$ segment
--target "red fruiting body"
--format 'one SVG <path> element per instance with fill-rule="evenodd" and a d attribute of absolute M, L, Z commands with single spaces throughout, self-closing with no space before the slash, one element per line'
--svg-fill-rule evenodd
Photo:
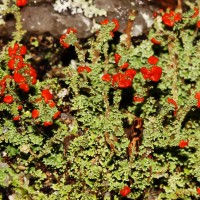
<path fill-rule="evenodd" d="M 48 101 L 53 99 L 53 95 L 50 93 L 49 89 L 45 89 L 43 90 L 42 91 L 42 96 L 44 99 L 47 104 L 48 102 Z"/>
<path fill-rule="evenodd" d="M 109 74 L 105 74 L 102 76 L 102 80 L 108 82 L 112 81 L 111 80 L 111 75 Z"/>
<path fill-rule="evenodd" d="M 15 43 L 13 48 L 9 47 L 8 49 L 8 53 L 10 57 L 13 56 L 15 56 L 16 55 L 19 48 L 19 44 Z"/>
<path fill-rule="evenodd" d="M 10 47 L 8 49 L 8 55 L 11 57 L 14 53 L 13 49 Z"/>
<path fill-rule="evenodd" d="M 120 192 L 121 196 L 126 197 L 131 191 L 129 187 L 128 186 L 124 186 L 124 188 L 120 190 Z"/>
<path fill-rule="evenodd" d="M 0 84 L 2 85 L 6 85 L 6 81 L 7 79 L 11 79 L 14 78 L 10 75 L 7 75 L 2 79 Z"/>
<path fill-rule="evenodd" d="M 122 76 L 121 76 L 118 82 L 118 87 L 121 88 L 127 88 L 132 86 L 132 81 L 129 79 L 124 75 Z"/>
<path fill-rule="evenodd" d="M 141 103 L 144 101 L 144 97 L 142 97 L 134 96 L 133 99 L 134 102 Z"/>
<path fill-rule="evenodd" d="M 162 68 L 157 66 L 153 66 L 151 69 L 151 78 L 150 79 L 155 82 L 159 81 L 162 74 Z"/>
<path fill-rule="evenodd" d="M 200 108 L 200 92 L 196 92 L 195 97 L 198 101 L 197 104 L 197 108 Z"/>
<path fill-rule="evenodd" d="M 16 60 L 14 59 L 10 59 L 8 62 L 8 68 L 12 70 L 14 70 Z"/>
<path fill-rule="evenodd" d="M 36 109 L 35 108 L 32 112 L 32 118 L 34 118 L 34 119 L 38 117 L 39 115 L 39 111 Z"/>
<path fill-rule="evenodd" d="M 115 62 L 117 65 L 118 63 L 121 58 L 121 56 L 117 53 L 114 54 Z"/>
<path fill-rule="evenodd" d="M 13 119 L 15 121 L 19 121 L 20 117 L 19 114 L 18 116 L 14 116 Z"/>
<path fill-rule="evenodd" d="M 199 186 L 196 190 L 199 195 L 200 195 L 200 188 Z"/>
<path fill-rule="evenodd" d="M 174 99 L 170 98 L 169 99 L 168 97 L 167 102 L 174 105 L 176 109 L 178 107 L 176 101 Z"/>
<path fill-rule="evenodd" d="M 0 81 L 0 95 L 4 95 L 4 94 L 6 87 L 6 80 L 8 79 L 12 79 L 12 76 L 11 75 L 8 75 L 4 76 L 5 77 L 1 80 Z"/>
<path fill-rule="evenodd" d="M 155 19 L 158 15 L 158 13 L 157 12 L 153 12 L 153 16 Z"/>
<path fill-rule="evenodd" d="M 36 78 L 32 78 L 31 82 L 34 86 L 36 84 L 37 80 Z"/>
<path fill-rule="evenodd" d="M 170 13 L 166 13 L 162 16 L 162 20 L 164 24 L 170 27 L 173 27 L 175 23 L 176 22 L 180 21 L 182 19 L 182 15 L 180 13 L 176 13 L 173 11 L 168 12 Z"/>
<path fill-rule="evenodd" d="M 188 144 L 189 142 L 185 140 L 181 140 L 179 143 L 179 147 L 181 148 L 185 148 L 184 147 L 188 146 Z"/>
<path fill-rule="evenodd" d="M 148 68 L 144 67 L 141 68 L 141 72 L 145 80 L 148 79 L 153 80 L 151 81 L 157 82 L 159 81 L 162 74 L 162 68 L 157 66 L 153 66 L 153 67 L 150 68 L 152 69 L 146 69 Z"/>
<path fill-rule="evenodd" d="M 18 69 L 23 67 L 23 60 L 22 56 L 13 56 L 8 62 L 8 68 L 12 70 L 14 70 L 16 67 Z"/>
<path fill-rule="evenodd" d="M 111 30 L 110 35 L 112 37 L 114 37 L 114 34 Z"/>
<path fill-rule="evenodd" d="M 91 73 L 91 68 L 87 66 L 85 66 L 85 71 L 89 73 L 90 71 Z"/>
<path fill-rule="evenodd" d="M 20 104 L 18 107 L 18 110 L 22 110 L 23 108 L 22 104 L 21 106 Z"/>
<path fill-rule="evenodd" d="M 112 77 L 112 83 L 113 87 L 115 84 L 116 82 L 117 84 L 120 78 L 123 74 L 121 73 L 116 73 L 118 74 L 114 74 Z"/>
<path fill-rule="evenodd" d="M 73 33 L 77 33 L 77 30 L 74 28 L 68 28 L 66 32 L 68 34 Z"/>
<path fill-rule="evenodd" d="M 6 103 L 10 104 L 13 103 L 13 96 L 9 95 L 7 95 L 3 98 L 3 102 Z"/>
<path fill-rule="evenodd" d="M 121 67 L 120 65 L 120 69 L 127 69 L 129 67 L 129 63 L 127 62 L 125 62 Z"/>
<path fill-rule="evenodd" d="M 174 20 L 173 20 L 169 18 L 170 19 L 166 18 L 168 19 L 164 18 L 162 20 L 164 24 L 170 27 L 173 27 L 174 25 Z M 165 18 L 165 15 L 164 16 Z"/>
<path fill-rule="evenodd" d="M 198 23 L 196 25 L 199 29 L 200 27 L 200 20 L 196 22 Z"/>
<path fill-rule="evenodd" d="M 200 92 L 196 92 L 195 97 L 196 99 L 200 100 Z"/>
<path fill-rule="evenodd" d="M 22 45 L 24 46 L 21 46 L 20 51 L 19 49 L 20 55 L 25 55 L 27 51 L 27 50 L 26 46 Z"/>
<path fill-rule="evenodd" d="M 124 76 L 128 76 L 126 77 L 130 78 L 131 82 L 132 80 L 136 74 L 137 72 L 133 69 L 127 69 L 124 74 L 126 75 Z"/>
<path fill-rule="evenodd" d="M 24 65 L 23 61 L 18 61 L 17 65 L 16 66 L 16 70 L 19 70 L 24 67 Z"/>
<path fill-rule="evenodd" d="M 77 68 L 77 72 L 80 73 L 84 72 L 85 70 L 87 73 L 91 72 L 91 68 L 87 66 L 80 66 Z"/>
<path fill-rule="evenodd" d="M 150 79 L 151 75 L 151 70 L 148 70 L 146 67 L 142 67 L 141 70 L 140 70 L 145 80 L 148 79 Z"/>
<path fill-rule="evenodd" d="M 66 35 L 64 34 L 65 35 L 61 35 L 60 40 L 59 40 L 61 45 L 65 48 L 69 48 L 70 44 L 69 44 L 65 42 Z"/>
<path fill-rule="evenodd" d="M 24 83 L 20 83 L 22 84 L 19 84 L 19 88 L 23 90 L 24 92 L 28 92 L 30 88 L 29 88 L 28 84 Z"/>
<path fill-rule="evenodd" d="M 31 67 L 30 68 L 27 72 L 31 77 L 36 78 L 37 77 L 37 73 L 35 69 Z"/>
<path fill-rule="evenodd" d="M 16 5 L 19 7 L 25 6 L 27 4 L 27 0 L 16 0 Z"/>
<path fill-rule="evenodd" d="M 45 126 L 49 126 L 53 124 L 52 122 L 44 122 L 43 125 Z"/>
<path fill-rule="evenodd" d="M 102 25 L 107 25 L 109 22 L 109 20 L 107 19 L 104 20 L 99 23 Z"/>
<path fill-rule="evenodd" d="M 52 101 L 47 104 L 52 108 L 55 107 L 56 103 L 55 105 L 55 102 Z"/>
<path fill-rule="evenodd" d="M 59 40 L 61 45 L 65 48 L 69 48 L 70 47 L 70 43 L 69 45 L 65 40 L 68 34 L 72 33 L 76 33 L 78 31 L 74 28 L 68 28 L 65 34 L 61 35 L 60 39 Z"/>
<path fill-rule="evenodd" d="M 151 41 L 153 44 L 157 44 L 157 45 L 161 44 L 161 42 L 154 38 L 152 38 Z"/>
<path fill-rule="evenodd" d="M 168 98 L 167 101 L 169 103 L 173 105 L 174 105 L 175 109 L 174 112 L 174 116 L 176 116 L 178 108 L 177 104 L 175 100 L 171 98 Z"/>
<path fill-rule="evenodd" d="M 15 82 L 18 83 L 22 83 L 26 81 L 26 78 L 22 75 L 19 73 L 14 73 L 13 77 Z"/>
<path fill-rule="evenodd" d="M 119 27 L 119 21 L 116 19 L 112 19 L 112 21 L 115 25 L 115 29 L 114 27 L 113 32 L 118 31 Z"/>
<path fill-rule="evenodd" d="M 77 72 L 80 73 L 84 71 L 84 67 L 83 66 L 79 66 L 77 69 Z"/>
<path fill-rule="evenodd" d="M 158 58 L 154 56 L 150 56 L 148 59 L 148 63 L 152 65 L 156 65 L 159 60 Z"/>
<path fill-rule="evenodd" d="M 197 17 L 199 13 L 199 9 L 195 7 L 194 9 L 194 13 L 192 17 L 193 18 Z"/>
<path fill-rule="evenodd" d="M 174 22 L 178 22 L 181 21 L 182 17 L 181 13 L 176 13 L 174 16 Z"/>
<path fill-rule="evenodd" d="M 112 84 L 113 86 L 117 85 L 120 88 L 127 88 L 132 86 L 132 81 L 136 73 L 136 71 L 132 69 L 127 69 L 129 70 L 126 70 L 124 74 L 120 73 L 114 74 L 112 78 Z"/>
<path fill-rule="evenodd" d="M 111 36 L 114 37 L 114 34 L 112 33 L 118 31 L 119 27 L 119 21 L 116 19 L 112 19 L 112 21 L 115 25 L 114 29 L 113 30 L 113 32 L 111 32 L 110 33 Z M 107 19 L 104 20 L 99 23 L 102 25 L 107 25 L 109 22 L 109 20 Z"/>
<path fill-rule="evenodd" d="M 54 114 L 53 119 L 56 119 L 60 116 L 61 112 L 62 111 L 58 111 Z"/>

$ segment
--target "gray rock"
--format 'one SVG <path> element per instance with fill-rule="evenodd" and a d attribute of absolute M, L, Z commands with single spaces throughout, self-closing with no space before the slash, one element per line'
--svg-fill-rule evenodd
<path fill-rule="evenodd" d="M 59 37 L 67 28 L 72 27 L 76 28 L 78 31 L 78 35 L 77 33 L 78 38 L 86 38 L 92 35 L 91 31 L 93 24 L 93 20 L 96 20 L 96 22 L 100 22 L 101 20 L 105 19 L 105 16 L 94 16 L 91 18 L 85 16 L 84 13 L 76 14 L 72 14 L 69 9 L 64 10 L 63 12 L 59 12 L 55 11 L 53 6 L 54 2 L 47 0 L 30 0 L 28 4 L 21 9 L 23 28 L 31 33 L 42 34 L 48 32 L 54 36 Z M 98 9 L 105 10 L 107 14 L 107 18 L 111 19 L 115 18 L 119 20 L 120 24 L 120 30 L 122 33 L 125 28 L 129 12 L 134 8 L 130 0 L 94 0 L 94 4 Z M 12 20 L 7 20 L 6 24 L 0 26 L 0 36 L 11 34 L 14 29 L 14 19 L 10 19 Z M 148 27 L 145 21 L 144 16 L 144 12 L 148 11 L 148 14 L 151 18 L 151 11 L 147 8 L 143 7 L 147 5 L 143 5 L 139 7 L 138 13 L 137 22 L 138 23 L 145 27 L 144 28 Z M 142 34 L 137 32 L 135 35 Z"/>

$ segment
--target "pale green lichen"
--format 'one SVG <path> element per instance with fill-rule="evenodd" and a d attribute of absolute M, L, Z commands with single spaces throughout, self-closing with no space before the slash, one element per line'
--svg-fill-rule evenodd
<path fill-rule="evenodd" d="M 3 102 L 0 105 L 1 118 L 0 129 L 0 144 L 2 156 L 0 160 L 0 187 L 5 188 L 11 188 L 15 199 L 32 199 L 36 200 L 45 199 L 55 200 L 60 199 L 116 199 L 121 199 L 119 191 L 127 184 L 131 189 L 131 193 L 127 197 L 131 199 L 148 198 L 153 196 L 157 199 L 198 199 L 199 195 L 195 189 L 199 187 L 200 177 L 199 166 L 200 160 L 199 156 L 200 128 L 199 111 L 195 97 L 200 88 L 199 53 L 199 32 L 195 31 L 195 22 L 188 19 L 194 13 L 190 11 L 183 14 L 183 20 L 171 29 L 167 28 L 158 20 L 150 32 L 146 40 L 129 43 L 128 36 L 124 34 L 117 41 L 113 41 L 111 32 L 115 26 L 112 22 L 102 26 L 98 33 L 83 44 L 79 44 L 74 33 L 73 37 L 77 59 L 62 71 L 65 77 L 40 81 L 33 87 L 31 93 L 23 96 L 16 90 L 14 81 L 8 81 L 8 87 L 6 91 L 13 94 L 19 104 L 23 102 L 24 109 L 20 112 L 22 119 L 19 123 L 14 123 L 11 116 L 19 114 L 16 102 L 8 105 Z M 61 118 L 55 121 L 51 128 L 40 126 L 39 120 L 50 120 L 56 108 L 51 108 L 43 101 L 39 102 L 35 100 L 41 97 L 40 90 L 49 86 L 61 111 L 67 108 L 70 113 L 62 113 L 72 117 L 66 121 Z M 129 68 L 137 71 L 131 87 L 123 89 L 113 86 L 110 82 L 102 81 L 102 74 L 107 73 L 114 74 L 118 72 L 124 73 L 118 68 L 125 62 L 129 62 Z M 145 80 L 140 72 L 141 67 L 146 66 L 150 67 L 147 60 L 152 55 L 159 57 L 158 65 L 162 67 L 163 71 L 160 81 L 156 82 Z M 0 69 L 1 79 L 10 72 L 6 67 L 9 57 L 7 53 L 8 44 L 2 51 L 0 58 Z M 11 45 L 18 42 L 22 36 L 21 27 L 19 23 Z M 32 119 L 31 111 L 34 106 L 40 110 L 41 114 L 40 119 Z M 174 98 L 178 106 L 177 113 L 174 117 L 174 105 L 168 103 L 167 98 Z M 91 71 L 78 73 L 77 69 L 80 65 L 90 67 Z M 144 102 L 138 103 L 133 101 L 134 94 L 144 97 Z M 149 40 L 153 37 L 159 38 L 163 42 L 157 46 Z M 179 147 L 180 140 L 188 140 L 189 144 L 184 148 Z M 114 57 L 115 52 L 122 56 L 117 66 Z M 141 131 L 137 132 L 137 119 L 142 120 Z M 10 8 L 6 13 L 18 12 L 17 8 Z"/>

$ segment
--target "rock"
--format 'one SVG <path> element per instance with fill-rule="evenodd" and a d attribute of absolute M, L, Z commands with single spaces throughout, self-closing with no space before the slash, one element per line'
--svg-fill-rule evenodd
<path fill-rule="evenodd" d="M 152 26 L 153 20 L 152 13 L 159 7 L 166 8 L 166 6 L 173 8 L 177 6 L 173 0 L 167 1 L 168 0 L 163 1 L 143 0 L 95 0 L 91 1 L 83 0 L 78 1 L 70 0 L 56 0 L 53 4 L 51 0 L 29 0 L 27 5 L 21 8 L 23 28 L 32 33 L 41 34 L 49 32 L 52 35 L 57 38 L 59 38 L 67 28 L 72 27 L 76 28 L 78 31 L 77 38 L 87 38 L 94 34 L 90 31 L 94 28 L 94 21 L 99 22 L 106 18 L 111 19 L 115 18 L 119 20 L 120 24 L 120 28 L 119 30 L 121 33 L 125 29 L 128 16 L 130 11 L 137 10 L 137 14 L 134 25 L 132 36 L 138 36 L 142 34 Z M 9 17 L 6 20 L 6 24 L 0 26 L 0 37 L 4 36 L 9 37 L 15 28 L 15 23 L 13 17 Z M 0 2 L 1 7 L 2 2 Z"/>
<path fill-rule="evenodd" d="M 60 13 L 54 10 L 53 3 L 49 3 L 52 1 L 46 0 L 30 0 L 27 6 L 22 7 L 21 10 L 23 28 L 31 33 L 41 34 L 47 32 L 58 38 L 67 28 L 71 27 L 75 27 L 78 31 L 77 37 L 82 38 L 86 38 L 93 34 L 91 31 L 93 24 L 93 20 L 99 22 L 105 18 L 105 16 L 94 16 L 91 18 L 85 16 L 84 13 L 76 14 L 71 14 L 70 10 L 68 9 Z M 117 18 L 120 22 L 120 31 L 123 31 L 125 27 L 127 18 L 129 13 L 133 7 L 130 0 L 94 0 L 94 5 L 99 9 L 103 10 L 107 13 L 107 17 L 110 19 Z M 0 26 L 0 36 L 11 34 L 14 30 L 14 19 L 11 17 L 6 20 L 6 24 Z"/>

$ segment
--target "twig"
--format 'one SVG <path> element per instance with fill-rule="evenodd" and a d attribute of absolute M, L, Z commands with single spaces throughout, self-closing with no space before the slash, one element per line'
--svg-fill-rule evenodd
<path fill-rule="evenodd" d="M 182 4 L 183 4 L 182 0 L 178 0 L 177 10 L 182 13 Z"/>
<path fill-rule="evenodd" d="M 131 35 L 132 29 L 134 22 L 134 20 L 129 18 L 135 18 L 136 14 L 136 11 L 135 10 L 133 11 L 129 14 L 129 17 L 126 28 L 124 31 L 124 32 L 127 36 L 126 41 L 128 48 L 131 46 Z"/>

